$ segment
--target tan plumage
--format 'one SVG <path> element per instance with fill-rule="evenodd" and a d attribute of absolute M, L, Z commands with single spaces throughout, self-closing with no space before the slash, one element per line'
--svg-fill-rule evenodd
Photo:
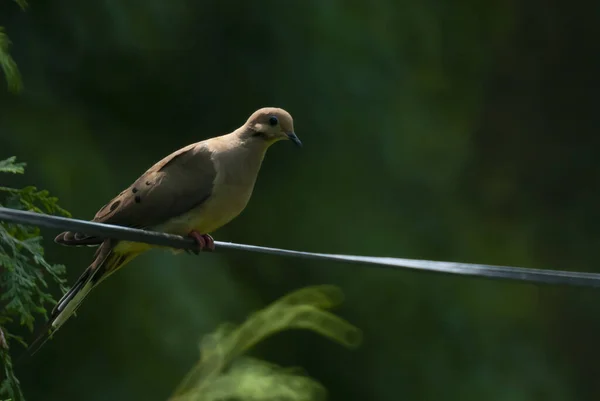
<path fill-rule="evenodd" d="M 242 127 L 228 134 L 191 144 L 173 153 L 156 163 L 131 185 L 99 210 L 92 221 L 183 235 L 192 233 L 207 234 L 226 224 L 242 212 L 249 200 L 265 153 L 270 145 L 282 139 L 290 139 L 301 147 L 301 142 L 294 133 L 293 120 L 289 113 L 280 108 L 262 108 L 253 113 Z M 146 244 L 99 238 L 75 232 L 63 232 L 56 237 L 55 242 L 69 246 L 99 246 L 92 262 L 69 291 L 63 296 L 54 309 L 43 333 L 29 348 L 34 352 L 73 314 L 87 294 L 102 281 L 137 256 L 152 247 Z"/>

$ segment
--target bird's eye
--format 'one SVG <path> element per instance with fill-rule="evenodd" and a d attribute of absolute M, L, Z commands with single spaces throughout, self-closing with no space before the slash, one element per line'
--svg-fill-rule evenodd
<path fill-rule="evenodd" d="M 278 120 L 277 117 L 273 116 L 272 115 L 269 119 L 269 124 L 272 126 L 276 126 L 278 124 Z"/>

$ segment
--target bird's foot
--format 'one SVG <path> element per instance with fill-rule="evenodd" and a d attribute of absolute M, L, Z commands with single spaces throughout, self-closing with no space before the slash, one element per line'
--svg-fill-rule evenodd
<path fill-rule="evenodd" d="M 190 237 L 197 243 L 199 249 L 190 251 L 198 255 L 200 251 L 214 251 L 215 249 L 214 239 L 208 234 L 201 234 L 197 231 L 193 230 L 187 235 Z"/>

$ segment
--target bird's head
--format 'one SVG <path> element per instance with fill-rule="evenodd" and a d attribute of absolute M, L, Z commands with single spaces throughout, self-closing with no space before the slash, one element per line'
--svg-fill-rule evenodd
<path fill-rule="evenodd" d="M 252 141 L 261 141 L 268 146 L 280 140 L 291 140 L 296 145 L 301 147 L 302 143 L 296 135 L 294 131 L 293 120 L 292 116 L 286 111 L 280 108 L 266 107 L 255 111 L 248 119 L 244 126 L 246 139 Z"/>

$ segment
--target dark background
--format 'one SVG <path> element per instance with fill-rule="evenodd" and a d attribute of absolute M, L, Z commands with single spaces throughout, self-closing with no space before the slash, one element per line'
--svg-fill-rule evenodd
<path fill-rule="evenodd" d="M 213 235 L 217 240 L 316 251 L 486 263 L 597 272 L 600 187 L 598 92 L 600 88 L 600 7 L 597 2 L 523 1 L 337 1 L 333 0 L 261 1 L 121 0 L 117 1 L 33 0 L 25 13 L 9 0 L 0 2 L 0 21 L 13 41 L 12 52 L 23 74 L 25 89 L 19 97 L 0 91 L 0 159 L 15 155 L 29 166 L 18 184 L 48 188 L 75 217 L 87 219 L 156 161 L 182 146 L 238 128 L 257 107 L 276 106 L 290 110 L 305 148 L 298 150 L 289 143 L 276 144 L 268 151 L 253 197 L 243 214 Z M 282 333 L 257 348 L 255 355 L 280 364 L 301 366 L 329 389 L 330 400 L 596 400 L 600 390 L 599 291 L 388 270 L 226 251 L 196 256 L 154 250 L 140 257 L 92 293 L 77 314 L 19 374 L 29 400 L 165 400 L 198 356 L 198 339 L 224 321 L 240 322 L 251 312 L 301 286 L 326 283 L 340 285 L 347 299 L 339 314 L 364 330 L 365 342 L 354 352 L 312 333 Z M 64 248 L 50 243 L 56 232 L 46 233 L 47 260 L 66 264 L 71 284 L 90 262 L 94 250 Z"/>

